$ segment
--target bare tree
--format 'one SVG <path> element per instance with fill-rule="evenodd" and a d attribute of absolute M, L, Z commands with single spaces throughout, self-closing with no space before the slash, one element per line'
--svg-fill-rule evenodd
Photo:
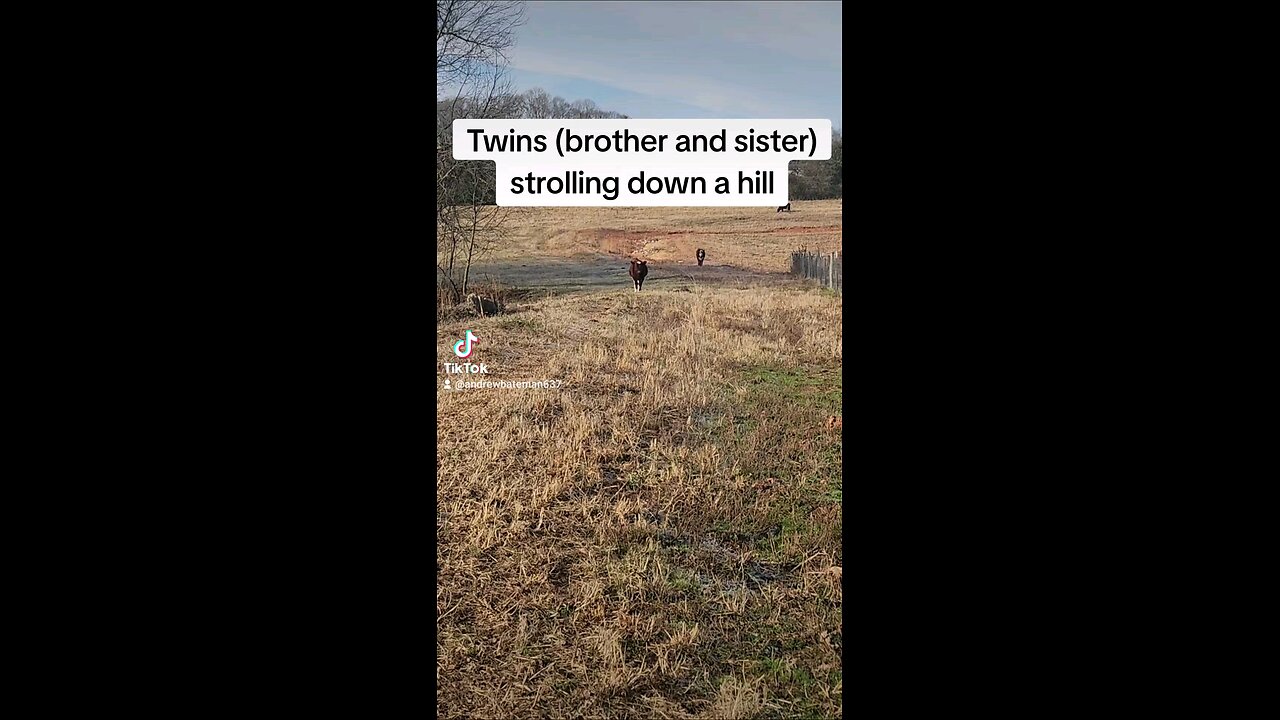
<path fill-rule="evenodd" d="M 509 60 L 508 53 L 515 43 L 515 31 L 524 21 L 524 3 L 489 0 L 437 0 L 437 87 L 451 88 L 466 84 L 467 80 L 483 72 L 483 66 L 505 66 Z"/>
<path fill-rule="evenodd" d="M 502 237 L 509 210 L 493 205 L 493 162 L 455 161 L 452 156 L 452 122 L 459 118 L 490 118 L 518 116 L 519 110 L 505 74 L 509 53 L 515 42 L 515 30 L 524 22 L 524 3 L 487 0 L 437 0 L 437 269 L 441 284 L 456 303 L 467 294 L 471 264 Z"/>
<path fill-rule="evenodd" d="M 531 119 L 551 119 L 551 98 L 545 91 L 539 88 L 528 90 L 524 95 L 522 107 L 523 117 Z"/>

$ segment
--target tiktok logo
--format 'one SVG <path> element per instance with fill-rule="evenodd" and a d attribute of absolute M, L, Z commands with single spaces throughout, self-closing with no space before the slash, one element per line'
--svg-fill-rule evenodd
<path fill-rule="evenodd" d="M 443 363 L 443 369 L 446 374 L 488 374 L 489 370 L 484 363 L 447 363 Z M 453 347 L 453 351 L 458 358 L 466 359 L 472 356 L 475 342 L 479 340 L 472 331 L 468 329 L 463 340 L 456 342 Z"/>
<path fill-rule="evenodd" d="M 464 359 L 470 357 L 473 351 L 473 342 L 479 339 L 472 331 L 468 329 L 463 340 L 460 340 L 454 344 L 453 349 L 456 356 Z"/>

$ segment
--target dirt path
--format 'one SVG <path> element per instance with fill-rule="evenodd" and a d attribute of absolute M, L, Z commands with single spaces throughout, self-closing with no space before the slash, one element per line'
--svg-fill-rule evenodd
<path fill-rule="evenodd" d="M 626 258 L 601 254 L 596 256 L 556 257 L 530 257 L 526 262 L 504 261 L 476 264 L 472 269 L 472 277 L 480 281 L 495 280 L 503 285 L 521 290 L 546 290 L 555 294 L 633 289 Z M 760 284 L 779 285 L 797 282 L 790 274 L 756 271 L 708 262 L 700 267 L 693 261 L 686 263 L 649 262 L 649 272 L 644 284 L 644 291 L 690 289 L 700 285 L 745 288 Z"/>
<path fill-rule="evenodd" d="M 514 296 L 634 290 L 627 269 L 630 259 L 647 260 L 649 271 L 643 290 L 692 290 L 699 286 L 734 288 L 804 284 L 789 273 L 791 251 L 808 246 L 825 251 L 841 246 L 841 204 L 821 201 L 802 205 L 804 218 L 796 219 L 740 208 L 615 208 L 535 209 L 525 215 L 498 253 L 471 266 L 471 281 L 480 285 L 489 280 L 514 291 Z M 699 267 L 695 258 L 698 248 L 706 251 L 706 263 Z"/>

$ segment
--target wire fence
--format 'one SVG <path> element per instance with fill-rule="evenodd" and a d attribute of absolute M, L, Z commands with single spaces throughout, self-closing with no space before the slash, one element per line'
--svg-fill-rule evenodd
<path fill-rule="evenodd" d="M 792 274 L 819 281 L 822 285 L 842 294 L 842 256 L 839 252 L 825 253 L 810 252 L 803 249 L 792 253 L 791 266 Z"/>

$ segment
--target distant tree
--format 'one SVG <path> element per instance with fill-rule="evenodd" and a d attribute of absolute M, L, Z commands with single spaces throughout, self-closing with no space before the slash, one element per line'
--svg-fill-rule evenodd
<path fill-rule="evenodd" d="M 833 131 L 831 160 L 827 161 L 829 166 L 828 184 L 832 197 L 842 198 L 842 134 L 838 131 Z"/>
<path fill-rule="evenodd" d="M 822 161 L 794 160 L 789 163 L 789 178 L 788 183 L 789 199 L 804 200 L 833 199 L 842 197 L 842 138 L 840 132 L 833 130 L 832 137 L 831 159 Z"/>
<path fill-rule="evenodd" d="M 521 116 L 530 119 L 551 119 L 551 99 L 545 91 L 539 88 L 528 90 L 521 98 Z"/>

